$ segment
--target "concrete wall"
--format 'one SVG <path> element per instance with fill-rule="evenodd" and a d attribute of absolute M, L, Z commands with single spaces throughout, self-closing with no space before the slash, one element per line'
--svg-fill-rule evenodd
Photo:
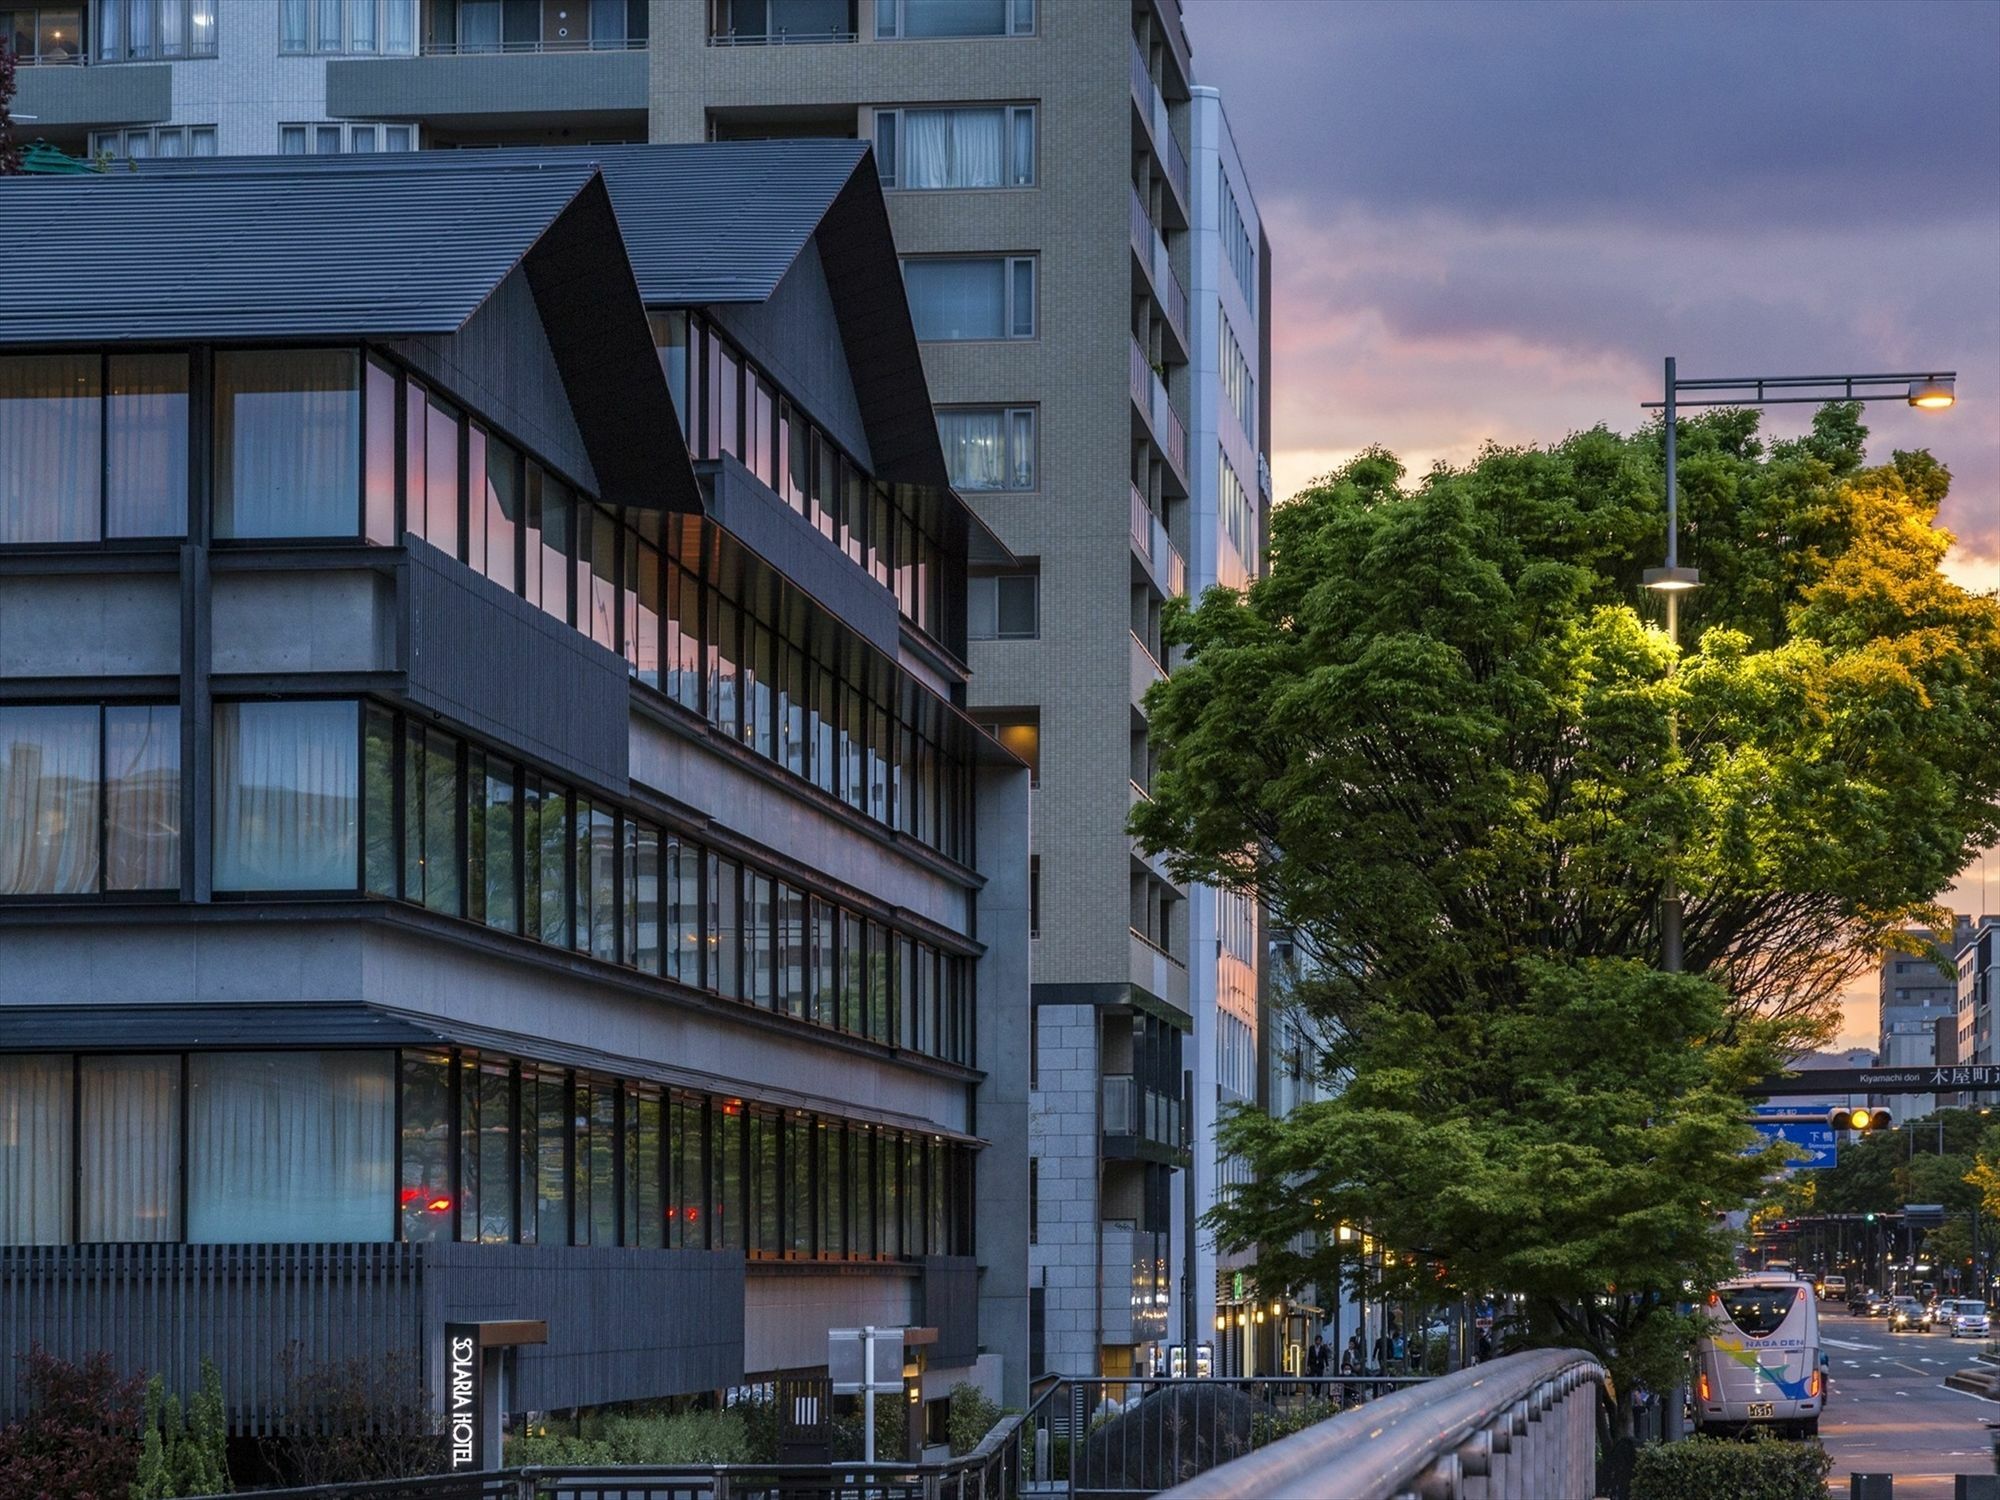
<path fill-rule="evenodd" d="M 982 769 L 978 776 L 976 841 L 987 883 L 978 894 L 978 935 L 987 948 L 974 973 L 977 1001 L 976 1061 L 985 1074 L 974 1103 L 980 1133 L 995 1143 L 979 1157 L 974 1231 L 982 1278 L 978 1342 L 1003 1358 L 1004 1402 L 1025 1407 L 1028 1376 L 1028 1191 L 1029 1083 L 1032 1047 L 1028 869 L 1022 854 L 1028 820 L 1029 795 L 1025 770 Z"/>
<path fill-rule="evenodd" d="M 171 675 L 179 672 L 180 591 L 178 578 L 170 572 L 108 572 L 8 576 L 0 586 L 0 677 L 78 677 Z"/>
<path fill-rule="evenodd" d="M 920 1281 L 914 1268 L 861 1268 L 848 1272 L 762 1267 L 746 1281 L 744 1370 L 755 1377 L 795 1369 L 825 1368 L 827 1361 L 827 1332 L 830 1328 L 865 1326 L 905 1327 L 918 1324 Z"/>

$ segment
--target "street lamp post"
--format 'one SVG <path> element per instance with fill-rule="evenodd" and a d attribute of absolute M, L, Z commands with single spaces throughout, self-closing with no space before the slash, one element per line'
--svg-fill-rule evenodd
<path fill-rule="evenodd" d="M 1644 409 L 1662 409 L 1667 517 L 1665 565 L 1643 571 L 1642 585 L 1663 595 L 1666 631 L 1677 666 L 1679 640 L 1678 597 L 1700 585 L 1699 570 L 1680 565 L 1678 542 L 1677 414 L 1679 406 L 1763 406 L 1781 404 L 1812 404 L 1883 397 L 1899 387 L 1910 405 L 1925 410 L 1945 409 L 1955 403 L 1955 372 L 1937 371 L 1891 374 L 1684 380 L 1678 376 L 1675 356 L 1664 360 L 1663 401 L 1643 403 Z M 1661 970 L 1676 974 L 1683 971 L 1683 904 L 1677 877 L 1678 841 L 1670 843 L 1659 908 Z M 1684 1397 L 1678 1385 L 1669 1394 L 1662 1422 L 1669 1441 L 1682 1437 Z M 1669 756 L 1678 755 L 1678 715 L 1669 715 Z M 1695 393 L 1692 400 L 1682 401 L 1682 392 Z"/>
<path fill-rule="evenodd" d="M 1663 409 L 1667 520 L 1665 564 L 1642 573 L 1642 585 L 1664 596 L 1666 635 L 1679 654 L 1678 598 L 1701 584 L 1698 569 L 1680 565 L 1678 546 L 1677 411 L 1682 406 L 1727 406 L 1750 407 L 1875 399 L 1899 392 L 1912 407 L 1937 411 L 1954 405 L 1956 371 L 1811 376 L 1681 379 L 1674 356 L 1665 358 L 1663 401 L 1642 403 L 1644 409 Z M 1682 902 L 1676 873 L 1677 851 L 1672 848 L 1660 902 L 1661 970 L 1674 974 L 1683 971 Z M 1670 751 L 1678 748 L 1677 717 L 1669 717 Z M 1694 393 L 1693 399 L 1683 399 L 1682 392 Z"/>

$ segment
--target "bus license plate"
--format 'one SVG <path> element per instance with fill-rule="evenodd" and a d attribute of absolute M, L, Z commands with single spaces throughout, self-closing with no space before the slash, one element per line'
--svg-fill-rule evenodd
<path fill-rule="evenodd" d="M 1752 1418 L 1770 1418 L 1774 1416 L 1774 1403 L 1768 1402 L 1750 1402 L 1748 1406 L 1748 1415 Z"/>

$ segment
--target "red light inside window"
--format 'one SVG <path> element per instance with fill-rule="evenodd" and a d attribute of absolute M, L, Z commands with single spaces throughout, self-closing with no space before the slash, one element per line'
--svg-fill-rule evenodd
<path fill-rule="evenodd" d="M 430 1211 L 438 1213 L 449 1211 L 452 1205 L 452 1200 L 448 1197 L 440 1197 L 431 1200 L 426 1206 Z"/>

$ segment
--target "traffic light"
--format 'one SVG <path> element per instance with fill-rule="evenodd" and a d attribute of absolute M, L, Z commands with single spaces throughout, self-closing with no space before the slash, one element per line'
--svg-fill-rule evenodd
<path fill-rule="evenodd" d="M 1889 1129 L 1893 1122 L 1889 1111 L 1885 1109 L 1871 1109 L 1864 1107 L 1838 1107 L 1830 1110 L 1827 1117 L 1829 1127 L 1835 1131 L 1850 1130 L 1864 1134 Z"/>

